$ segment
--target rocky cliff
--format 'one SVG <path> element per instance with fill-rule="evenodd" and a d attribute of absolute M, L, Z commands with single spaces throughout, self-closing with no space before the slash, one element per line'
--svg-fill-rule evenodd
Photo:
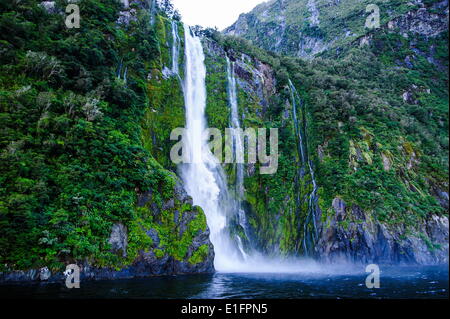
<path fill-rule="evenodd" d="M 153 276 L 204 273 L 214 273 L 214 252 L 213 247 L 209 240 L 209 232 L 203 211 L 197 206 L 192 206 L 192 199 L 186 193 L 182 186 L 177 182 L 174 191 L 174 196 L 158 207 L 152 199 L 152 190 L 138 196 L 138 206 L 147 212 L 148 218 L 135 226 L 142 228 L 139 232 L 146 242 L 146 246 L 136 251 L 136 255 L 128 266 L 114 267 L 100 267 L 91 261 L 87 260 L 76 262 L 80 269 L 80 280 L 107 280 L 137 278 Z M 64 272 L 52 270 L 46 267 L 24 271 L 9 271 L 0 273 L 0 282 L 34 281 L 55 282 L 63 282 L 65 278 Z M 128 237 L 137 235 L 136 229 L 130 230 L 120 222 L 112 226 L 108 242 L 111 246 L 111 251 L 121 259 L 126 260 L 129 254 L 134 252 L 135 248 L 127 247 L 134 242 Z M 156 223 L 148 224 L 150 218 Z"/>
<path fill-rule="evenodd" d="M 403 225 L 391 225 L 377 221 L 356 206 L 348 208 L 342 199 L 336 198 L 332 204 L 335 215 L 327 217 L 321 227 L 321 235 L 316 248 L 321 260 L 328 261 L 348 261 L 365 263 L 392 264 L 420 264 L 424 265 L 448 263 L 449 251 L 449 239 L 448 216 L 432 215 L 415 227 L 409 229 Z"/>
<path fill-rule="evenodd" d="M 375 109 L 384 105 L 417 105 L 418 100 L 408 101 L 400 87 L 396 88 L 396 95 L 383 101 L 376 96 L 359 97 L 352 83 L 340 83 L 348 75 L 342 74 L 336 78 L 336 68 L 340 68 L 341 64 L 352 63 L 353 67 L 346 71 L 354 76 L 354 85 L 363 86 L 368 82 L 371 87 L 384 93 L 393 88 L 384 84 L 382 79 L 390 72 L 390 66 L 381 66 L 375 62 L 363 67 L 366 60 L 355 60 L 356 54 L 347 61 L 333 63 L 329 59 L 294 65 L 290 58 L 275 58 L 256 53 L 245 43 L 236 43 L 234 37 L 219 37 L 218 41 L 206 39 L 205 46 L 209 71 L 209 91 L 218 93 L 225 84 L 225 56 L 233 60 L 239 91 L 239 102 L 243 128 L 269 122 L 277 125 L 282 132 L 279 171 L 273 176 L 258 176 L 253 165 L 245 165 L 245 197 L 247 221 L 253 238 L 246 238 L 267 254 L 277 255 L 308 254 L 327 262 L 351 261 L 356 262 L 436 264 L 448 262 L 448 185 L 446 181 L 446 168 L 442 167 L 441 177 L 424 180 L 420 172 L 420 163 L 427 160 L 427 151 L 415 149 L 420 145 L 406 142 L 407 128 L 390 132 L 390 139 L 397 134 L 397 143 L 382 137 L 385 128 L 365 122 L 368 115 L 372 121 L 383 123 L 398 115 L 381 115 Z M 286 69 L 292 78 L 299 77 L 300 105 L 303 101 L 308 106 L 304 115 L 299 109 L 297 115 L 306 126 L 307 150 L 317 177 L 319 198 L 316 203 L 310 201 L 312 186 L 312 176 L 305 167 L 297 147 L 293 101 L 286 78 Z M 305 251 L 307 211 L 312 208 L 316 210 L 314 217 L 317 229 L 313 251 Z M 218 120 L 218 110 L 226 107 L 226 96 L 219 97 L 215 94 L 210 103 L 210 122 L 215 125 L 226 124 L 226 111 L 222 122 Z M 323 112 L 343 112 L 347 103 L 360 110 L 344 116 L 341 120 L 335 119 L 335 128 L 323 119 Z M 378 68 L 372 79 L 368 80 L 360 69 Z M 233 186 L 233 170 L 228 168 L 231 189 Z M 236 230 L 245 238 L 244 232 L 236 221 Z M 440 117 L 443 122 L 447 112 L 444 105 Z M 409 82 L 407 73 L 400 81 Z M 393 62 L 403 65 L 403 58 Z M 410 69 L 418 70 L 417 65 L 411 64 Z M 331 90 L 329 94 L 323 95 L 323 89 Z M 371 54 L 370 59 L 378 60 L 377 56 Z M 328 104 L 321 102 L 324 98 L 328 99 Z M 371 48 L 380 50 L 379 44 Z M 358 134 L 352 138 L 354 128 Z M 428 62 L 438 70 L 439 66 Z M 433 95 L 432 90 L 423 93 Z M 290 179 L 289 185 L 282 183 Z M 441 64 L 444 60 L 434 59 Z M 433 134 L 446 134 L 440 131 Z M 425 204 L 429 199 L 431 205 Z"/>
<path fill-rule="evenodd" d="M 437 140 L 444 139 L 437 149 L 447 150 L 447 134 L 440 130 L 431 133 L 428 121 L 413 114 L 413 108 L 441 110 L 433 113 L 445 128 L 448 122 L 448 90 L 443 88 L 448 84 L 448 64 L 442 57 L 447 55 L 448 1 L 430 1 L 375 3 L 379 6 L 381 14 L 380 28 L 371 30 L 364 28 L 366 2 L 342 1 L 286 1 L 264 2 L 248 14 L 242 15 L 235 24 L 224 31 L 225 35 L 242 37 L 265 49 L 279 53 L 311 59 L 306 65 L 294 67 L 293 60 L 285 59 L 281 63 L 292 79 L 297 79 L 307 104 L 307 116 L 301 120 L 309 122 L 309 152 L 314 161 L 319 187 L 318 217 L 317 224 L 319 229 L 314 254 L 320 259 L 329 261 L 348 260 L 355 262 L 416 263 L 423 264 L 448 262 L 448 184 L 445 180 L 448 169 L 448 157 L 441 152 L 442 174 L 438 179 L 424 177 L 421 172 L 428 155 L 437 154 L 417 139 L 410 145 L 414 135 L 430 134 Z M 290 238 L 289 242 L 300 243 L 305 235 L 301 219 L 294 222 L 282 237 L 298 232 L 296 239 Z M 400 76 L 390 79 L 396 84 L 388 85 L 382 84 L 383 78 L 395 70 L 402 72 Z M 434 204 L 425 208 L 428 195 L 433 197 Z M 277 221 L 289 213 L 285 206 L 283 215 L 275 217 Z M 399 144 L 383 136 L 398 137 Z M 425 210 L 421 213 L 411 207 L 423 206 Z M 414 98 L 422 94 L 429 95 L 425 100 Z M 411 124 L 417 121 L 421 123 L 412 131 Z M 426 86 L 421 88 L 415 83 L 418 79 Z M 292 122 L 292 113 L 286 112 L 286 118 Z M 276 242 L 284 242 L 272 234 L 266 239 L 277 238 Z M 400 121 L 400 129 L 396 128 L 392 121 Z M 293 197 L 285 193 L 285 203 Z M 325 59 L 313 59 L 320 54 Z M 301 179 L 308 181 L 308 177 L 300 175 Z M 403 106 L 407 111 L 401 116 Z M 387 112 L 385 117 L 378 112 Z M 271 63 L 279 70 L 277 63 Z M 293 251 L 292 245 L 287 251 Z"/>
<path fill-rule="evenodd" d="M 261 4 L 249 13 L 241 15 L 233 25 L 224 30 L 225 34 L 239 36 L 252 41 L 256 45 L 276 53 L 307 58 L 311 58 L 325 51 L 343 47 L 370 33 L 371 29 L 364 27 L 373 9 L 366 11 L 367 5 L 376 5 L 379 13 L 380 26 L 387 26 L 391 28 L 398 28 L 404 32 L 409 31 L 427 36 L 434 36 L 448 29 L 448 1 L 406 1 L 402 0 L 390 1 L 371 1 L 339 0 L 335 1 L 325 0 L 273 0 Z"/>

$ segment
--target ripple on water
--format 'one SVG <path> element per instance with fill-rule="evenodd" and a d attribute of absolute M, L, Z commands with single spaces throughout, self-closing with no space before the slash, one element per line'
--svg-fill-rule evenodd
<path fill-rule="evenodd" d="M 369 289 L 364 285 L 367 274 L 363 271 L 328 274 L 322 273 L 218 273 L 211 275 L 173 276 L 143 279 L 91 282 L 81 283 L 81 288 L 69 290 L 62 284 L 4 285 L 0 287 L 0 296 L 8 298 L 14 297 L 37 298 L 180 298 L 198 299 L 203 298 L 217 299 L 222 298 L 234 298 L 243 299 L 262 298 L 266 299 L 277 298 L 291 299 L 296 298 L 398 298 L 448 298 L 448 267 L 382 267 L 381 282 L 381 289 Z"/>

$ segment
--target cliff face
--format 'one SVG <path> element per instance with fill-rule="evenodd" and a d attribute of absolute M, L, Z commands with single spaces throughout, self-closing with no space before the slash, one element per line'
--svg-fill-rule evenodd
<path fill-rule="evenodd" d="M 417 263 L 424 264 L 448 262 L 448 158 L 446 154 L 448 135 L 445 131 L 448 124 L 448 74 L 446 57 L 448 53 L 448 1 L 433 1 L 408 3 L 403 6 L 396 3 L 388 8 L 378 3 L 382 12 L 381 28 L 370 31 L 358 27 L 345 31 L 357 19 L 364 20 L 364 4 L 347 1 L 328 2 L 312 1 L 272 1 L 260 5 L 225 31 L 225 47 L 250 48 L 252 44 L 244 43 L 234 36 L 242 37 L 267 50 L 310 59 L 308 63 L 290 58 L 273 59 L 255 50 L 251 51 L 269 64 L 276 77 L 276 89 L 267 100 L 272 101 L 266 112 L 259 113 L 261 121 L 275 123 L 289 130 L 283 132 L 285 149 L 280 153 L 300 171 L 286 169 L 288 179 L 278 172 L 277 181 L 289 179 L 293 183 L 277 189 L 276 181 L 256 177 L 258 187 L 252 188 L 252 177 L 248 173 L 247 182 L 248 215 L 261 248 L 268 253 L 279 251 L 286 254 L 305 254 L 304 240 L 308 233 L 304 227 L 310 207 L 311 175 L 305 174 L 304 165 L 296 152 L 292 107 L 293 102 L 288 93 L 287 76 L 292 79 L 306 105 L 305 115 L 299 117 L 306 127 L 307 149 L 312 160 L 319 189 L 316 209 L 317 235 L 313 255 L 325 261 L 347 260 L 357 262 Z M 249 74 L 241 72 L 239 84 L 242 90 L 258 86 L 258 69 Z M 308 28 L 315 28 L 312 35 L 291 30 L 307 10 Z M 251 59 L 237 56 L 238 64 Z M 302 50 L 303 43 L 310 43 L 308 52 Z M 418 109 L 430 116 L 422 117 L 417 113 Z M 320 51 L 323 58 L 312 58 Z M 274 198 L 277 205 L 270 204 Z M 332 17 L 329 10 L 335 10 Z"/>
<path fill-rule="evenodd" d="M 321 227 L 321 236 L 316 248 L 321 260 L 328 261 L 338 261 L 342 260 L 365 263 L 380 263 L 420 264 L 427 265 L 448 263 L 449 249 L 449 232 L 447 216 L 432 215 L 415 227 L 409 229 L 403 225 L 391 225 L 377 221 L 356 206 L 349 208 L 342 199 L 336 198 L 332 204 L 335 215 L 327 217 Z"/>
<path fill-rule="evenodd" d="M 434 36 L 448 29 L 448 1 L 402 1 L 370 1 L 340 0 L 336 1 L 322 0 L 274 0 L 260 5 L 248 14 L 242 14 L 233 25 L 224 30 L 225 34 L 242 37 L 251 41 L 256 45 L 265 49 L 276 53 L 305 58 L 311 58 L 327 50 L 343 47 L 371 32 L 364 25 L 372 10 L 366 13 L 366 7 L 373 4 L 378 6 L 380 14 L 380 26 L 387 25 L 391 28 L 398 28 L 403 32 L 412 32 L 426 36 Z"/>
<path fill-rule="evenodd" d="M 426 160 L 425 150 L 420 150 L 405 141 L 406 130 L 389 132 L 389 142 L 382 137 L 385 128 L 377 128 L 369 124 L 361 125 L 366 116 L 372 117 L 372 121 L 386 122 L 387 118 L 365 107 L 347 119 L 353 125 L 347 126 L 337 119 L 335 129 L 324 121 L 322 112 L 331 106 L 341 113 L 345 109 L 331 97 L 342 93 L 334 92 L 338 83 L 346 77 L 332 79 L 335 73 L 323 66 L 329 64 L 331 60 L 322 60 L 301 65 L 300 69 L 293 69 L 288 58 L 264 63 L 260 60 L 241 51 L 227 38 L 220 43 L 207 38 L 204 42 L 207 57 L 209 104 L 209 123 L 213 126 L 227 123 L 228 111 L 220 115 L 219 111 L 227 108 L 227 96 L 218 94 L 226 85 L 226 56 L 233 61 L 238 86 L 240 110 L 243 128 L 265 123 L 278 126 L 283 137 L 280 141 L 280 164 L 278 172 L 272 176 L 260 176 L 253 165 L 245 165 L 245 208 L 249 231 L 245 233 L 236 220 L 234 230 L 247 239 L 246 248 L 258 248 L 268 254 L 294 255 L 307 253 L 325 262 L 400 263 L 431 264 L 448 263 L 448 217 L 445 212 L 448 208 L 448 185 L 445 179 L 445 165 L 437 170 L 444 174 L 436 179 L 429 179 L 423 184 L 423 174 L 419 168 L 419 163 Z M 313 163 L 319 189 L 318 203 L 310 203 L 312 177 L 305 168 L 296 145 L 300 142 L 296 139 L 293 102 L 284 75 L 280 70 L 279 62 L 292 74 L 302 73 L 301 98 L 307 105 L 306 114 L 302 115 L 299 109 L 297 115 L 306 126 L 308 145 L 306 149 Z M 317 232 L 312 251 L 306 251 L 304 245 L 307 232 L 304 226 L 311 206 L 316 209 L 315 219 Z M 375 96 L 365 95 L 363 102 L 369 105 L 383 104 L 414 103 L 407 100 L 400 86 L 392 100 L 381 101 Z M 371 88 L 383 92 L 388 89 L 383 83 L 384 71 L 371 80 Z M 421 206 L 427 199 L 434 203 L 420 211 L 407 203 L 395 205 L 402 197 Z M 357 108 L 360 100 L 351 84 L 347 82 L 342 89 L 354 95 L 352 104 Z M 329 100 L 331 105 L 320 106 L 324 88 L 331 90 Z M 233 167 L 225 167 L 229 177 L 230 188 L 233 189 Z M 349 59 L 355 68 L 347 72 L 352 73 L 362 67 L 354 57 Z M 361 85 L 367 81 L 366 74 L 352 80 Z M 337 174 L 339 161 L 343 162 L 342 175 Z M 398 194 L 392 194 L 391 185 L 396 185 Z M 355 138 L 352 127 L 356 127 L 360 134 Z M 335 187 L 339 183 L 347 185 L 340 188 Z M 335 62 L 334 67 L 341 67 L 339 62 Z M 319 81 L 331 82 L 324 86 Z M 398 144 L 391 140 L 396 135 Z M 415 187 L 416 183 L 421 183 L 421 188 Z M 346 192 L 345 199 L 340 198 Z"/>
<path fill-rule="evenodd" d="M 229 126 L 229 104 L 227 95 L 219 92 L 226 92 L 227 86 L 227 68 L 226 57 L 230 60 L 236 77 L 238 96 L 239 117 L 242 129 L 265 127 L 269 128 L 278 127 L 284 139 L 279 145 L 280 156 L 276 173 L 272 175 L 263 175 L 259 173 L 260 163 L 244 165 L 244 192 L 243 205 L 245 212 L 245 222 L 239 220 L 239 216 L 232 216 L 230 223 L 232 227 L 231 232 L 238 234 L 244 241 L 244 247 L 249 250 L 256 249 L 268 254 L 272 254 L 280 250 L 287 254 L 295 253 L 301 239 L 300 231 L 291 232 L 286 229 L 300 227 L 300 219 L 304 218 L 305 212 L 296 212 L 295 205 L 296 191 L 306 193 L 306 185 L 299 189 L 299 184 L 293 180 L 298 173 L 296 166 L 291 164 L 297 161 L 297 156 L 295 144 L 294 124 L 292 120 L 292 107 L 288 101 L 287 87 L 279 85 L 275 69 L 268 63 L 226 44 L 210 39 L 205 39 L 204 44 L 206 55 L 208 99 L 207 113 L 209 125 L 223 130 Z M 224 169 L 228 177 L 229 187 L 235 194 L 236 164 L 225 164 Z M 291 181 L 283 186 L 285 180 Z"/>
<path fill-rule="evenodd" d="M 111 233 L 108 242 L 111 246 L 111 251 L 119 257 L 118 265 L 128 258 L 128 254 L 135 254 L 129 265 L 117 267 L 99 267 L 95 262 L 87 260 L 76 262 L 80 269 L 80 280 L 107 280 L 137 278 L 153 276 L 185 274 L 208 273 L 214 273 L 214 250 L 209 238 L 209 232 L 204 214 L 201 208 L 192 206 L 192 199 L 186 193 L 181 184 L 177 183 L 174 190 L 174 196 L 158 207 L 152 199 L 153 191 L 149 191 L 139 195 L 137 204 L 148 216 L 135 225 L 141 229 L 129 229 L 121 223 L 114 224 L 111 229 Z M 35 281 L 58 282 L 64 282 L 65 278 L 63 272 L 43 267 L 39 269 L 16 271 L 9 271 L 0 273 L 0 282 Z M 144 243 L 141 249 L 133 247 L 135 240 L 129 236 L 137 236 L 138 233 Z M 156 223 L 149 223 L 150 219 Z"/>

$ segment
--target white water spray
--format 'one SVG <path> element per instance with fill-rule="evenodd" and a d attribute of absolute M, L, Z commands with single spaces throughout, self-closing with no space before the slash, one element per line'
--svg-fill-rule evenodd
<path fill-rule="evenodd" d="M 185 76 L 183 87 L 186 115 L 186 132 L 183 150 L 190 160 L 188 164 L 181 164 L 181 174 L 187 193 L 193 198 L 194 204 L 202 207 L 205 213 L 210 231 L 210 239 L 214 247 L 215 253 L 214 265 L 216 270 L 222 272 L 266 272 L 270 273 L 291 272 L 301 272 L 307 270 L 319 269 L 320 267 L 317 263 L 303 259 L 282 259 L 278 257 L 272 259 L 255 251 L 251 251 L 248 255 L 243 252 L 242 241 L 239 237 L 232 239 L 227 224 L 229 217 L 236 213 L 235 201 L 229 198 L 225 175 L 218 161 L 211 152 L 208 143 L 208 137 L 203 134 L 207 126 L 205 115 L 206 99 L 206 88 L 205 84 L 206 72 L 204 61 L 205 57 L 200 39 L 191 33 L 190 27 L 184 25 L 185 37 Z M 239 127 L 237 107 L 237 103 L 233 102 L 232 106 L 232 118 L 233 126 Z M 230 78 L 231 82 L 231 97 L 236 96 L 235 79 Z"/>
<path fill-rule="evenodd" d="M 214 264 L 217 271 L 228 271 L 236 268 L 242 257 L 236 247 L 235 243 L 231 241 L 227 227 L 227 205 L 225 200 L 228 196 L 225 177 L 220 165 L 210 150 L 208 144 L 208 137 L 203 134 L 206 128 L 205 110 L 206 104 L 206 89 L 205 85 L 206 71 L 204 63 L 205 57 L 200 39 L 192 34 L 190 28 L 185 25 L 185 78 L 183 86 L 186 112 L 186 134 L 184 151 L 186 152 L 191 164 L 183 164 L 182 169 L 182 177 L 187 193 L 193 198 L 194 204 L 202 207 L 206 215 L 210 233 L 210 239 L 215 249 L 215 259 Z"/>

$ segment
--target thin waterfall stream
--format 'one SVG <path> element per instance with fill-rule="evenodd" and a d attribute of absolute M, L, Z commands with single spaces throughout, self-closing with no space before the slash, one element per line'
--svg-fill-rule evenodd
<path fill-rule="evenodd" d="M 298 140 L 298 150 L 301 162 L 299 175 L 302 179 L 306 174 L 305 170 L 308 170 L 313 188 L 308 197 L 308 209 L 306 218 L 303 227 L 303 238 L 302 242 L 304 255 L 313 256 L 314 252 L 314 245 L 318 238 L 318 232 L 316 223 L 317 215 L 317 192 L 318 188 L 312 162 L 308 155 L 307 139 L 306 134 L 306 116 L 303 102 L 291 80 L 289 78 L 289 87 L 292 101 L 294 126 Z M 300 126 L 297 114 L 297 102 L 300 102 L 300 111 L 302 115 L 303 123 L 303 127 Z M 308 225 L 312 224 L 312 232 Z"/>
<path fill-rule="evenodd" d="M 237 213 L 238 221 L 244 232 L 247 241 L 250 241 L 249 227 L 248 226 L 245 211 L 242 206 L 242 202 L 245 198 L 244 179 L 244 143 L 241 134 L 233 134 L 233 153 L 236 159 L 235 170 L 235 210 Z M 240 130 L 241 128 L 239 117 L 236 80 L 234 68 L 234 62 L 231 62 L 228 56 L 226 58 L 227 63 L 228 97 L 231 112 L 230 113 L 230 127 L 235 130 Z M 241 236 L 236 235 L 239 247 L 239 248 L 245 259 L 248 257 L 244 249 Z"/>
<path fill-rule="evenodd" d="M 179 76 L 179 62 L 180 44 L 181 42 L 179 36 L 178 29 L 178 25 L 177 21 L 173 20 L 171 21 L 172 28 L 172 74 Z"/>

